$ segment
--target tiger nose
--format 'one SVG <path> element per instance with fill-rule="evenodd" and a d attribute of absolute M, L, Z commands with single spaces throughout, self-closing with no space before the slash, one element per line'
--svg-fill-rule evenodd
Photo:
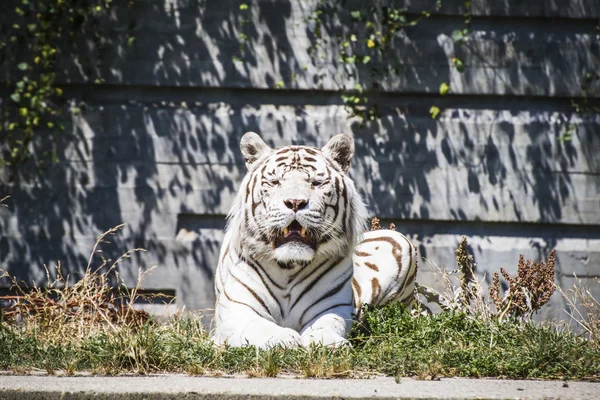
<path fill-rule="evenodd" d="M 288 200 L 284 200 L 284 204 L 290 209 L 291 209 L 295 212 L 296 212 L 302 209 L 306 206 L 308 202 L 307 200 L 299 199 L 286 199 Z"/>

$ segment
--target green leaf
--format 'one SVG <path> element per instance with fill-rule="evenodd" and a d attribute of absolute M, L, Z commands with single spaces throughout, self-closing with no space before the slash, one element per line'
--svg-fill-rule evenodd
<path fill-rule="evenodd" d="M 451 59 L 453 63 L 458 72 L 462 73 L 464 71 L 465 67 L 465 66 L 461 59 L 455 57 Z"/>
<path fill-rule="evenodd" d="M 131 47 L 135 41 L 135 36 L 130 36 L 127 41 L 128 46 Z"/>
<path fill-rule="evenodd" d="M 450 87 L 446 82 L 442 82 L 440 85 L 439 90 L 440 95 L 445 95 L 450 91 Z"/>
<path fill-rule="evenodd" d="M 363 88 L 361 84 L 357 82 L 354 86 L 355 90 L 356 90 L 360 93 L 364 92 L 363 91 Z"/>
<path fill-rule="evenodd" d="M 371 57 L 367 55 L 368 56 L 364 56 L 362 62 L 363 60 L 363 64 L 367 64 L 370 61 Z"/>
<path fill-rule="evenodd" d="M 429 111 L 432 119 L 436 119 L 438 116 L 440 112 L 440 108 L 436 106 L 432 106 Z"/>
<path fill-rule="evenodd" d="M 17 65 L 17 68 L 22 71 L 26 71 L 29 67 L 28 63 L 22 62 Z"/>
<path fill-rule="evenodd" d="M 351 17 L 356 20 L 357 20 L 361 19 L 362 15 L 361 11 L 352 11 L 351 13 Z"/>
<path fill-rule="evenodd" d="M 458 42 L 462 41 L 464 38 L 465 37 L 463 31 L 459 30 L 454 30 L 452 33 L 452 39 L 455 43 Z"/>
<path fill-rule="evenodd" d="M 248 8 L 248 4 L 244 3 L 242 3 L 239 8 L 241 10 L 247 10 Z"/>
<path fill-rule="evenodd" d="M 18 93 L 14 93 L 10 96 L 11 98 L 11 99 L 17 103 L 19 103 L 21 100 L 21 95 Z"/>

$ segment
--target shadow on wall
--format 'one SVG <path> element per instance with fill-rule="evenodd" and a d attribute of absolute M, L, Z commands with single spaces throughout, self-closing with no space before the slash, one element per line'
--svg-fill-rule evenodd
<path fill-rule="evenodd" d="M 259 0 L 244 11 L 229 1 L 136 1 L 132 8 L 119 7 L 103 29 L 103 58 L 85 39 L 91 32 L 83 32 L 57 65 L 66 92 L 83 111 L 72 115 L 65 134 L 53 134 L 54 144 L 43 134 L 35 144 L 37 150 L 55 145 L 60 162 L 43 166 L 30 161 L 10 183 L 7 170 L 0 184 L 0 195 L 10 195 L 9 208 L 0 210 L 0 266 L 20 279 L 36 283 L 45 280 L 44 263 L 61 259 L 64 271 L 73 275 L 85 268 L 94 239 L 103 231 L 122 223 L 128 224 L 112 245 L 102 245 L 103 253 L 115 258 L 130 247 L 147 248 L 122 267 L 121 273 L 128 283 L 135 282 L 138 266 L 161 265 L 148 279 L 148 288 L 177 288 L 177 296 L 189 296 L 188 307 L 197 308 L 211 303 L 212 289 L 203 282 L 211 282 L 225 216 L 245 170 L 237 145 L 244 131 L 258 131 L 271 146 L 295 143 L 323 146 L 332 134 L 352 130 L 358 147 L 351 172 L 374 215 L 399 220 L 549 222 L 598 225 L 599 162 L 596 156 L 600 150 L 599 116 L 576 116 L 568 102 L 557 96 L 570 95 L 568 81 L 585 66 L 597 65 L 599 57 L 577 39 L 588 29 L 574 21 L 555 26 L 541 19 L 530 29 L 509 19 L 473 19 L 469 46 L 455 47 L 449 34 L 464 25 L 460 16 L 437 15 L 397 35 L 390 52 L 366 65 L 339 65 L 336 35 L 347 36 L 350 17 L 326 2 L 321 27 L 326 48 L 311 54 L 315 24 L 309 20 L 314 3 Z M 393 64 L 402 67 L 367 96 L 381 108 L 381 120 L 362 125 L 350 119 L 336 90 L 352 89 L 357 81 L 373 87 L 372 71 Z M 457 74 L 450 60 L 457 52 L 469 67 L 465 74 Z M 571 143 L 556 141 L 569 123 L 578 130 Z M 450 82 L 454 96 L 437 96 L 440 82 Z M 134 20 L 135 44 L 128 48 L 125 32 Z M 104 76 L 105 85 L 88 86 L 92 75 Z M 443 111 L 435 121 L 428 113 L 433 103 Z M 546 257 L 553 243 L 550 239 L 539 257 Z M 200 299 L 192 299 L 198 290 L 204 291 Z M 574 56 L 562 57 L 565 48 Z"/>

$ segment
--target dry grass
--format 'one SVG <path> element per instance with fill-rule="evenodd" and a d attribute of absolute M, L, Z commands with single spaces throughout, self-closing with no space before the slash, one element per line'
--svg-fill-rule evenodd
<path fill-rule="evenodd" d="M 449 270 L 440 267 L 430 260 L 426 260 L 429 266 L 442 283 L 443 291 L 437 291 L 426 286 L 417 286 L 417 294 L 423 296 L 427 302 L 437 304 L 444 311 L 458 311 L 477 316 L 486 321 L 494 315 L 491 309 L 491 303 L 483 289 L 483 282 L 476 276 L 475 271 L 476 264 L 474 262 L 473 256 L 468 253 L 468 245 L 466 237 L 462 236 L 458 247 L 455 251 L 457 268 L 453 270 Z M 426 305 L 421 301 L 420 307 L 427 309 Z"/>
<path fill-rule="evenodd" d="M 585 284 L 578 278 L 577 283 L 570 289 L 565 292 L 561 288 L 557 288 L 564 298 L 569 309 L 567 311 L 573 321 L 585 331 L 590 341 L 600 348 L 600 300 L 594 297 L 590 290 L 589 286 Z M 595 277 L 595 282 L 600 286 L 600 279 Z"/>
<path fill-rule="evenodd" d="M 474 274 L 467 280 L 462 273 L 460 269 L 450 270 L 441 267 L 427 259 L 427 263 L 442 283 L 442 290 L 438 291 L 432 288 L 422 285 L 418 285 L 416 290 L 418 295 L 422 295 L 425 301 L 420 301 L 417 308 L 422 308 L 429 312 L 426 302 L 436 304 L 445 312 L 461 312 L 476 316 L 484 320 L 490 319 L 493 315 L 491 308 L 491 303 L 483 289 L 483 282 Z M 463 293 L 468 292 L 468 297 Z"/>
<path fill-rule="evenodd" d="M 35 335 L 40 340 L 50 343 L 78 342 L 87 337 L 101 333 L 113 334 L 125 328 L 129 329 L 142 326 L 151 318 L 145 311 L 134 309 L 133 304 L 139 297 L 138 291 L 144 274 L 140 271 L 137 285 L 130 289 L 123 284 L 116 269 L 119 263 L 141 249 L 133 249 L 123 254 L 114 262 L 103 257 L 99 246 L 121 229 L 123 224 L 100 235 L 93 248 L 82 278 L 71 285 L 69 276 L 62 273 L 60 262 L 52 273 L 46 268 L 47 284 L 43 287 L 36 286 L 28 287 L 18 282 L 4 271 L 0 271 L 0 278 L 8 277 L 13 283 L 12 289 L 18 294 L 0 297 L 0 299 L 13 304 L 2 311 L 3 319 L 8 323 L 23 329 L 26 334 Z M 94 258 L 100 254 L 102 261 L 100 267 L 92 267 Z"/>

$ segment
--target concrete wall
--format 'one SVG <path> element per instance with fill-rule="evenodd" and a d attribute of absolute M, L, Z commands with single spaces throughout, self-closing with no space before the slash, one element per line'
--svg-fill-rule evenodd
<path fill-rule="evenodd" d="M 519 253 L 535 260 L 544 260 L 552 248 L 557 250 L 557 282 L 566 289 L 572 285 L 576 275 L 588 281 L 600 299 L 600 286 L 592 279 L 600 276 L 600 115 L 575 112 L 570 100 L 598 102 L 598 82 L 587 83 L 584 73 L 600 70 L 600 41 L 595 27 L 600 16 L 598 0 L 471 1 L 472 29 L 467 44 L 455 45 L 450 37 L 453 30 L 464 28 L 464 1 L 443 1 L 442 9 L 397 37 L 383 65 L 395 65 L 397 71 L 368 96 L 381 109 L 381 119 L 361 127 L 344 109 L 339 90 L 353 87 L 357 81 L 371 88 L 371 69 L 383 61 L 374 56 L 371 64 L 348 70 L 337 62 L 336 40 L 329 40 L 316 56 L 310 52 L 313 24 L 307 21 L 317 1 L 253 0 L 244 13 L 233 0 L 135 0 L 133 7 L 123 6 L 100 26 L 103 58 L 88 60 L 88 54 L 96 54 L 84 31 L 77 42 L 63 52 L 57 67 L 66 96 L 83 110 L 70 115 L 65 134 L 55 135 L 59 162 L 39 169 L 33 163 L 23 166 L 17 176 L 2 170 L 0 195 L 11 195 L 6 208 L 0 206 L 0 267 L 29 282 L 44 282 L 44 266 L 60 260 L 65 271 L 75 274 L 85 269 L 95 237 L 109 228 L 126 222 L 124 231 L 103 247 L 104 255 L 113 259 L 132 246 L 147 249 L 121 264 L 120 273 L 130 285 L 135 282 L 138 267 L 159 266 L 145 279 L 145 288 L 175 292 L 179 305 L 192 309 L 213 307 L 212 279 L 227 212 L 245 169 L 237 145 L 242 134 L 250 129 L 260 133 L 273 146 L 295 143 L 322 146 L 334 133 L 352 132 L 358 149 L 350 171 L 374 216 L 393 222 L 418 245 L 422 256 L 441 267 L 454 268 L 454 251 L 461 235 L 466 234 L 477 264 L 477 272 L 489 282 L 492 273 L 502 267 L 515 274 Z M 344 13 L 325 1 L 323 19 L 324 39 L 341 31 Z M 440 282 L 423 261 L 418 280 L 436 287 Z M 434 1 L 401 1 L 411 13 L 433 8 Z M 544 315 L 562 316 L 563 301 L 556 295 Z M 450 60 L 457 55 L 468 65 L 464 73 L 457 72 Z M 557 140 L 571 125 L 577 131 L 570 142 Z M 14 72 L 5 62 L 0 71 L 2 79 L 10 78 Z M 449 82 L 451 94 L 439 96 L 439 83 Z M 428 113 L 432 104 L 443 110 L 435 121 Z M 132 29 L 136 39 L 132 47 L 127 45 L 127 29 Z M 106 82 L 92 87 L 89 81 L 99 74 Z M 342 7 L 349 11 L 363 3 L 348 1 Z M 42 134 L 36 149 L 50 146 Z M 249 35 L 240 50 L 239 32 Z"/>

